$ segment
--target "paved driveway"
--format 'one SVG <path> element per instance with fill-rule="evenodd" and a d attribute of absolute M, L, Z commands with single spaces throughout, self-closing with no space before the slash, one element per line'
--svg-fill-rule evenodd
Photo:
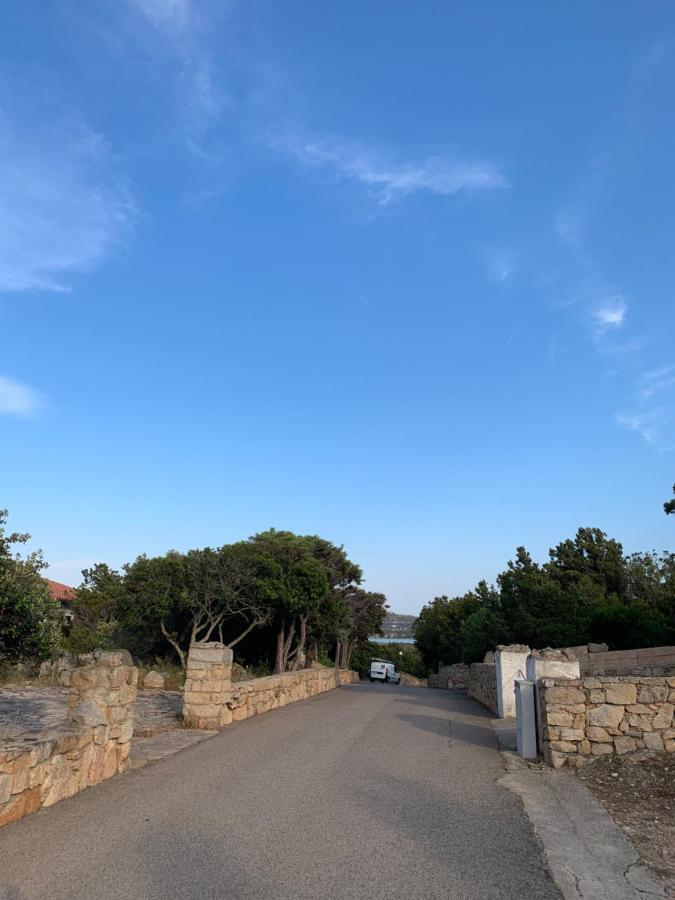
<path fill-rule="evenodd" d="M 230 727 L 221 734 L 162 761 L 111 780 L 0 831 L 0 897 L 10 900 L 99 900 L 133 898 L 295 898 L 502 898 L 547 900 L 559 895 L 545 872 L 542 856 L 518 797 L 496 783 L 504 771 L 487 712 L 460 693 L 366 683 L 347 687 Z"/>

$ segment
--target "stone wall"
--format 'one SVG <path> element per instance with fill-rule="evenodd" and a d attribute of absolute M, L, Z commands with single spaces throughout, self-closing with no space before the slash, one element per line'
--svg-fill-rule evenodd
<path fill-rule="evenodd" d="M 228 705 L 231 710 L 232 720 L 238 721 L 294 703 L 333 689 L 337 686 L 335 669 L 318 667 L 235 683 L 233 687 Z M 338 683 L 347 683 L 346 679 L 355 676 L 358 681 L 357 673 L 340 672 L 337 678 Z"/>
<path fill-rule="evenodd" d="M 675 752 L 675 729 L 673 719 L 675 700 L 675 677 L 655 676 L 605 676 L 574 679 L 541 679 L 537 685 L 537 702 L 541 751 L 546 761 L 557 768 L 564 766 L 580 767 L 603 755 L 622 754 L 641 749 Z"/>
<path fill-rule="evenodd" d="M 666 676 L 675 675 L 675 646 L 609 651 L 606 644 L 589 644 L 570 648 L 579 661 L 582 675 L 605 675 L 614 676 L 627 675 Z"/>
<path fill-rule="evenodd" d="M 497 700 L 497 691 L 496 668 L 495 664 L 477 663 L 472 663 L 470 668 L 467 694 L 471 697 L 475 699 L 497 714 L 498 709 Z"/>
<path fill-rule="evenodd" d="M 8 824 L 126 770 L 133 727 L 133 707 L 136 697 L 138 672 L 126 650 L 91 654 L 80 659 L 84 664 L 70 672 L 69 718 L 62 726 L 42 733 L 36 738 L 19 740 L 0 748 L 0 825 Z"/>
<path fill-rule="evenodd" d="M 346 684 L 359 680 L 358 673 L 319 666 L 278 675 L 232 683 L 232 651 L 219 642 L 194 643 L 189 651 L 184 697 L 183 718 L 187 727 L 210 730 L 216 730 L 231 722 L 243 719 L 305 699 Z"/>
<path fill-rule="evenodd" d="M 463 689 L 467 688 L 469 680 L 469 666 L 461 663 L 440 667 L 438 673 L 430 675 L 428 679 L 428 687 L 447 689 Z"/>

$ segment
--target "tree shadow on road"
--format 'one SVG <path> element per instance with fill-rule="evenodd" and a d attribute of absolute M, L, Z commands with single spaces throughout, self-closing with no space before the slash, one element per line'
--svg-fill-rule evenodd
<path fill-rule="evenodd" d="M 418 714 L 399 713 L 396 718 L 424 731 L 446 737 L 450 740 L 456 740 L 493 749 L 498 749 L 498 741 L 491 724 L 479 725 L 462 719 L 441 717 Z"/>

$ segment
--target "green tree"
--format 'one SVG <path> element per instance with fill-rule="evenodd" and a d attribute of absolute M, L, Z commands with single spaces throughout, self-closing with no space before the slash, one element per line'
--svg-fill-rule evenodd
<path fill-rule="evenodd" d="M 275 660 L 274 672 L 280 673 L 299 665 L 306 645 L 309 618 L 319 616 L 322 601 L 328 596 L 330 587 L 325 565 L 316 558 L 313 552 L 313 537 L 300 536 L 290 532 L 271 529 L 250 538 L 251 542 L 274 561 L 276 576 L 274 583 L 270 585 L 270 604 L 276 635 Z"/>
<path fill-rule="evenodd" d="M 46 565 L 39 550 L 24 556 L 14 550 L 15 545 L 22 545 L 30 540 L 30 535 L 19 533 L 5 533 L 8 512 L 0 509 L 0 660 L 15 661 L 24 658 L 46 658 L 58 647 L 62 632 L 63 620 L 61 610 L 56 602 L 52 600 L 45 582 L 40 574 Z"/>
<path fill-rule="evenodd" d="M 124 588 L 123 576 L 102 562 L 82 571 L 83 581 L 77 590 L 71 606 L 74 614 L 74 620 L 65 642 L 66 648 L 74 652 L 87 652 L 99 648 L 111 649 L 117 645 L 119 632 L 118 607 Z"/>
<path fill-rule="evenodd" d="M 675 497 L 672 499 L 664 502 L 664 510 L 666 514 L 675 514 Z M 672 489 L 675 496 L 675 483 Z"/>
<path fill-rule="evenodd" d="M 184 668 L 190 644 L 216 638 L 232 648 L 252 631 L 267 622 L 272 614 L 272 605 L 277 601 L 280 570 L 274 559 L 259 546 L 245 541 L 215 549 L 191 550 L 184 554 L 172 551 L 161 557 L 139 556 L 135 562 L 124 567 L 123 588 L 116 604 L 120 630 L 126 644 L 142 657 L 161 651 L 163 639 L 172 646 Z"/>
<path fill-rule="evenodd" d="M 355 649 L 365 646 L 368 642 L 368 638 L 381 634 L 384 620 L 386 616 L 387 604 L 385 594 L 366 591 L 358 587 L 353 587 L 344 594 L 345 610 L 345 624 L 339 635 L 336 648 L 336 663 L 340 668 L 349 669 L 351 665 L 351 659 Z"/>

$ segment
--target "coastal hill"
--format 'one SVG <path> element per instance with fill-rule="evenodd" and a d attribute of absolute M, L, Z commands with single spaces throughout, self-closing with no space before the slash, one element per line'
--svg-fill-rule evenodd
<path fill-rule="evenodd" d="M 418 616 L 413 615 L 399 614 L 389 612 L 386 617 L 383 626 L 383 636 L 390 638 L 413 638 L 412 626 Z"/>

